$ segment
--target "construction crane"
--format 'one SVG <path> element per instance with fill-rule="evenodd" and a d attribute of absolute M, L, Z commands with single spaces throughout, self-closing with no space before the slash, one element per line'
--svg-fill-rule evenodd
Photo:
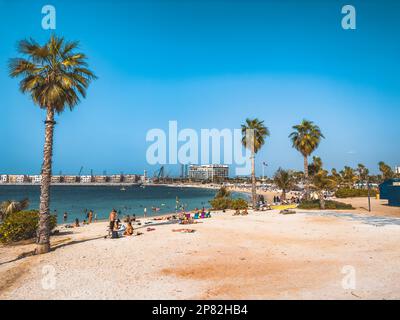
<path fill-rule="evenodd" d="M 78 176 L 80 176 L 83 170 L 83 166 L 82 165 L 79 171 Z"/>
<path fill-rule="evenodd" d="M 161 166 L 160 169 L 155 171 L 153 175 L 155 180 L 160 181 L 164 179 L 164 166 Z"/>

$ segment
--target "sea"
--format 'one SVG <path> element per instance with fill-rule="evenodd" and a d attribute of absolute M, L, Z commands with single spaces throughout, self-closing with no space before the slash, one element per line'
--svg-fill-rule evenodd
<path fill-rule="evenodd" d="M 166 214 L 175 212 L 177 205 L 180 209 L 183 205 L 186 211 L 204 207 L 209 208 L 209 202 L 218 190 L 186 187 L 154 186 L 145 186 L 144 188 L 139 186 L 78 186 L 56 185 L 51 187 L 50 202 L 51 214 L 57 214 L 58 223 L 62 223 L 64 211 L 68 213 L 68 217 L 67 222 L 72 222 L 77 218 L 82 222 L 86 217 L 86 211 L 91 210 L 97 215 L 97 219 L 107 219 L 110 212 L 113 208 L 122 216 L 131 215 L 135 214 L 138 217 L 143 217 L 146 207 L 146 216 L 152 216 Z M 0 202 L 7 200 L 21 200 L 25 198 L 29 198 L 30 204 L 29 209 L 39 209 L 40 185 L 0 185 Z M 234 197 L 246 197 L 235 192 Z"/>

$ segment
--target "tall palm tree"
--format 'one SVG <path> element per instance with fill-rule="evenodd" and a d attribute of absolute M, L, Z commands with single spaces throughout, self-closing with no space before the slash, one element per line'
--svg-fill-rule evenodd
<path fill-rule="evenodd" d="M 358 178 L 358 182 L 362 184 L 365 183 L 367 183 L 369 179 L 369 169 L 364 166 L 363 164 L 359 163 L 356 170 L 357 172 Z M 363 187 L 364 189 L 364 186 Z"/>
<path fill-rule="evenodd" d="M 49 211 L 53 144 L 54 121 L 55 113 L 61 114 L 67 105 L 71 111 L 80 101 L 80 96 L 85 97 L 89 83 L 97 77 L 87 67 L 86 56 L 82 53 L 75 52 L 78 46 L 78 42 L 70 42 L 61 37 L 51 36 L 48 42 L 43 45 L 39 44 L 32 39 L 19 41 L 18 50 L 23 57 L 11 59 L 9 63 L 10 77 L 21 77 L 20 88 L 22 93 L 29 94 L 36 105 L 46 110 L 45 131 L 44 154 L 41 174 L 42 174 L 39 214 L 39 224 L 37 234 L 37 243 L 36 254 L 47 253 L 50 249 L 50 230 L 49 226 L 50 210 Z"/>
<path fill-rule="evenodd" d="M 292 142 L 293 147 L 297 150 L 303 155 L 304 161 L 304 173 L 305 181 L 306 195 L 308 198 L 309 192 L 309 185 L 308 162 L 308 158 L 316 149 L 318 147 L 321 140 L 324 136 L 321 131 L 320 128 L 311 121 L 304 119 L 300 124 L 292 127 L 294 130 L 289 136 Z"/>
<path fill-rule="evenodd" d="M 281 168 L 279 168 L 276 172 L 273 179 L 278 188 L 279 188 L 283 191 L 282 192 L 281 196 L 282 200 L 286 200 L 286 193 L 291 190 L 294 186 L 295 185 L 295 181 L 292 172 L 288 170 L 285 170 Z"/>
<path fill-rule="evenodd" d="M 385 163 L 386 162 L 381 161 L 378 163 L 379 167 L 380 172 L 381 170 L 382 176 L 383 181 L 393 178 L 395 175 L 395 174 L 390 166 Z"/>
<path fill-rule="evenodd" d="M 357 180 L 357 177 L 354 172 L 354 169 L 348 166 L 345 166 L 344 168 L 340 173 L 342 177 L 342 179 L 347 188 L 353 188 L 354 184 Z"/>
<path fill-rule="evenodd" d="M 242 142 L 243 146 L 250 150 L 251 154 L 251 167 L 252 189 L 252 203 L 253 209 L 255 209 L 257 200 L 256 189 L 255 166 L 255 154 L 261 149 L 265 142 L 265 138 L 270 135 L 268 128 L 264 125 L 264 121 L 260 121 L 258 118 L 252 119 L 247 118 L 244 125 L 243 123 L 241 127 L 242 129 Z"/>

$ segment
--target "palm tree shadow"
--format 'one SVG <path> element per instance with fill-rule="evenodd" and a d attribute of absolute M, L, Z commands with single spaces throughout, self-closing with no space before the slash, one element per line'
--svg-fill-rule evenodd
<path fill-rule="evenodd" d="M 96 240 L 103 239 L 107 236 L 99 236 L 92 238 L 88 238 L 79 240 L 75 240 L 60 244 L 52 246 L 51 251 L 54 251 L 61 248 L 76 244 L 83 243 Z"/>
<path fill-rule="evenodd" d="M 20 260 L 29 256 L 31 256 L 35 255 L 34 251 L 30 251 L 25 253 L 24 253 L 17 256 L 16 258 L 6 261 L 0 263 L 0 266 L 4 265 Z"/>

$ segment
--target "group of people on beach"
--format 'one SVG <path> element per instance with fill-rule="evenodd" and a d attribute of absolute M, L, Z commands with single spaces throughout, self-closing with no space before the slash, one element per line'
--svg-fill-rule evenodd
<path fill-rule="evenodd" d="M 132 217 L 129 215 L 124 219 L 125 225 L 122 224 L 118 214 L 116 210 L 114 209 L 113 208 L 109 215 L 109 231 L 108 236 L 114 239 L 116 238 L 120 238 L 122 236 L 130 236 L 134 235 L 134 229 L 132 224 L 136 222 L 136 216 L 134 213 Z M 139 234 L 138 232 L 137 235 Z"/>

